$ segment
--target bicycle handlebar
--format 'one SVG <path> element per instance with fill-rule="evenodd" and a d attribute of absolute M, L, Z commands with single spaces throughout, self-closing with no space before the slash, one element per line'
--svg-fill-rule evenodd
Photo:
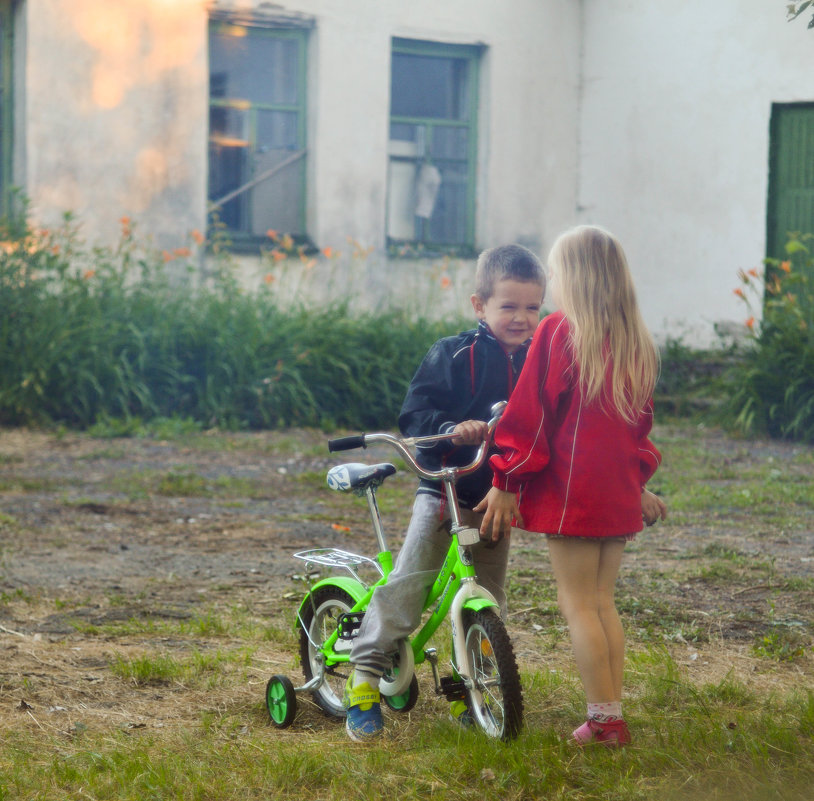
<path fill-rule="evenodd" d="M 450 467 L 435 471 L 426 470 L 418 464 L 408 445 L 419 445 L 423 442 L 429 442 L 453 438 L 453 434 L 408 438 L 404 439 L 385 433 L 360 434 L 329 440 L 328 447 L 331 452 L 365 448 L 370 444 L 383 443 L 391 445 L 405 460 L 408 465 L 419 477 L 429 480 L 455 480 L 460 477 L 473 473 L 481 466 L 487 454 L 494 430 L 506 405 L 505 400 L 493 405 L 491 409 L 492 416 L 487 425 L 487 434 L 484 440 L 479 446 L 473 461 L 463 467 Z"/>
<path fill-rule="evenodd" d="M 361 448 L 366 448 L 365 435 L 353 435 L 350 436 L 329 440 L 328 444 L 328 448 L 330 452 L 349 450 Z"/>

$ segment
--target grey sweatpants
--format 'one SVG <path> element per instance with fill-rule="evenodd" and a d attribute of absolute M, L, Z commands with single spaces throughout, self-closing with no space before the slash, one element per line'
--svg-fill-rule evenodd
<path fill-rule="evenodd" d="M 426 494 L 417 494 L 405 539 L 387 583 L 376 589 L 353 644 L 350 661 L 364 671 L 380 675 L 392 665 L 392 654 L 398 652 L 398 642 L 412 634 L 420 623 L 425 599 L 436 578 L 450 544 L 449 517 L 442 499 Z M 496 598 L 505 617 L 506 609 L 504 585 L 509 549 L 509 538 L 504 538 L 493 548 L 486 548 L 482 542 L 472 546 L 471 550 L 479 583 Z M 464 525 L 478 527 L 482 516 L 466 509 L 461 509 Z"/>

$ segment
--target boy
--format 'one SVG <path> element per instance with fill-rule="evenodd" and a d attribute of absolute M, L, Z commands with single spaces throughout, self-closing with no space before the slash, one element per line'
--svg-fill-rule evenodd
<path fill-rule="evenodd" d="M 536 328 L 545 291 L 545 276 L 539 258 L 521 245 L 508 245 L 484 251 L 477 261 L 475 294 L 470 297 L 479 328 L 437 341 L 421 363 L 409 387 L 398 421 L 402 434 L 409 437 L 453 433 L 456 437 L 418 449 L 417 460 L 430 471 L 446 465 L 468 465 L 485 435 L 492 405 L 509 397 L 524 362 L 529 341 Z M 378 685 L 382 675 L 391 665 L 391 655 L 398 651 L 398 641 L 410 635 L 420 623 L 423 604 L 449 546 L 449 517 L 441 484 L 422 480 L 416 494 L 411 520 L 393 570 L 386 585 L 376 589 L 353 644 L 350 661 L 354 668 L 346 686 L 347 734 L 357 742 L 380 736 L 383 728 Z M 505 615 L 504 584 L 509 546 L 508 537 L 496 542 L 482 542 L 471 548 L 479 582 L 496 597 Z M 462 478 L 456 486 L 464 524 L 479 527 L 480 517 L 472 511 L 492 485 L 492 471 L 487 461 L 478 472 Z M 463 701 L 452 704 L 453 715 L 465 723 L 467 710 Z"/>

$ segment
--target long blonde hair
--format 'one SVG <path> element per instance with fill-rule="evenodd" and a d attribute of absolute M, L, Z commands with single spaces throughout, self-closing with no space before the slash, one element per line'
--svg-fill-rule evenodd
<path fill-rule="evenodd" d="M 555 242 L 549 255 L 549 266 L 558 285 L 560 307 L 570 325 L 574 359 L 579 369 L 579 384 L 585 399 L 611 405 L 624 420 L 633 423 L 639 416 L 652 395 L 659 371 L 659 354 L 652 337 L 641 316 L 631 275 L 623 249 L 617 239 L 606 230 L 593 226 L 578 226 L 562 234 Z M 609 398 L 604 390 L 606 377 L 610 368 Z"/>

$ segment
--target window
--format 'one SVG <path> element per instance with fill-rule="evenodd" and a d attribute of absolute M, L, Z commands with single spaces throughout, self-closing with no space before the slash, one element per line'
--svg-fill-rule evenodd
<path fill-rule="evenodd" d="M 255 244 L 263 240 L 270 229 L 299 238 L 305 235 L 305 30 L 264 27 L 213 21 L 210 25 L 209 53 L 210 75 L 209 159 L 209 191 L 210 211 L 224 223 L 235 244 Z"/>
<path fill-rule="evenodd" d="M 814 104 L 775 104 L 772 111 L 770 131 L 770 157 L 768 219 L 767 226 L 767 256 L 775 258 L 784 258 L 788 232 L 814 233 Z"/>
<path fill-rule="evenodd" d="M 387 219 L 388 243 L 396 249 L 417 244 L 468 251 L 474 247 L 477 88 L 479 48 L 472 46 L 454 46 L 394 38 L 392 47 Z"/>
<path fill-rule="evenodd" d="M 12 157 L 12 20 L 11 3 L 0 0 L 0 216 L 9 213 Z"/>

